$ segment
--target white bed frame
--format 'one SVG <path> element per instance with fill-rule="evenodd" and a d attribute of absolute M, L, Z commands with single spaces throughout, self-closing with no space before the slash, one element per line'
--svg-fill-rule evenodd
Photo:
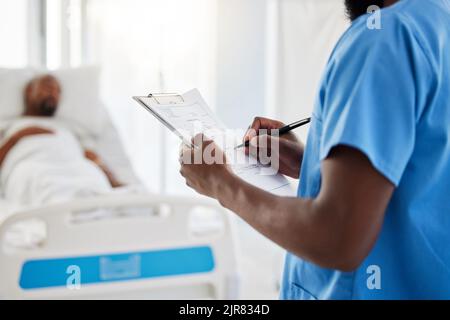
<path fill-rule="evenodd" d="M 10 216 L 0 224 L 0 299 L 238 299 L 238 277 L 233 230 L 228 213 L 213 202 L 196 199 L 153 195 L 116 195 L 75 201 L 59 205 L 50 206 L 16 214 Z M 42 288 L 29 290 L 21 288 L 19 281 L 23 265 L 28 261 L 32 260 L 87 256 L 96 256 L 190 247 L 207 246 L 211 248 L 214 259 L 214 268 L 210 272 L 101 283 L 83 285 L 82 279 L 80 289 L 62 287 Z M 4 241 L 6 233 L 14 224 L 33 218 L 41 220 L 46 223 L 46 240 L 40 246 L 29 249 L 13 249 L 5 245 Z M 79 223 L 75 223 L 71 220 L 76 212 L 85 212 L 99 208 L 112 209 L 117 208 L 153 208 L 157 214 L 150 216 L 127 216 L 102 219 Z M 189 220 L 191 209 L 200 207 L 218 212 L 223 222 L 221 230 L 204 234 L 193 234 L 189 229 Z"/>

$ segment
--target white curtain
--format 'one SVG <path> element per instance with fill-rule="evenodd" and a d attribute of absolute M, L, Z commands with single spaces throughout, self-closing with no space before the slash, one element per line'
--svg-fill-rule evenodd
<path fill-rule="evenodd" d="M 179 141 L 165 130 L 162 126 L 131 99 L 131 95 L 145 95 L 149 93 L 168 92 L 183 92 L 195 87 L 200 89 L 207 101 L 213 101 L 215 96 L 216 18 L 216 0 L 88 0 L 86 10 L 87 61 L 101 65 L 103 69 L 103 97 L 118 127 L 129 154 L 137 172 L 150 189 L 156 192 L 182 193 L 189 192 L 179 176 L 177 159 Z"/>
<path fill-rule="evenodd" d="M 273 101 L 276 105 L 274 109 L 276 116 L 286 122 L 290 122 L 310 115 L 313 108 L 319 83 L 328 58 L 336 42 L 348 26 L 348 22 L 345 17 L 343 5 L 344 0 L 278 0 L 278 34 L 275 90 Z M 305 138 L 306 130 L 301 130 L 301 135 Z"/>

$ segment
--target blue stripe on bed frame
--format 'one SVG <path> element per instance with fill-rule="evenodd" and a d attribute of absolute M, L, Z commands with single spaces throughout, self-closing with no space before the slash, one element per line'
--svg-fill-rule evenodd
<path fill-rule="evenodd" d="M 211 272 L 215 266 L 213 253 L 209 245 L 200 247 L 180 248 L 176 249 L 118 254 L 51 259 L 33 260 L 25 262 L 22 268 L 19 284 L 22 289 L 26 290 L 74 285 L 74 272 L 79 272 L 80 285 L 122 281 L 192 274 Z"/>

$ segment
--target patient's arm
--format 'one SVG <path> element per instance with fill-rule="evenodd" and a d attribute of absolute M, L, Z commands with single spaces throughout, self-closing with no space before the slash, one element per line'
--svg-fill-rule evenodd
<path fill-rule="evenodd" d="M 114 175 L 112 172 L 101 159 L 98 154 L 91 150 L 85 150 L 85 157 L 96 164 L 104 173 L 108 179 L 110 183 L 113 188 L 117 188 L 125 185 L 119 181 Z"/>
<path fill-rule="evenodd" d="M 8 139 L 0 148 L 0 166 L 2 166 L 5 159 L 8 154 L 21 139 L 25 137 L 30 136 L 41 134 L 52 134 L 54 133 L 50 130 L 44 128 L 36 127 L 28 127 L 17 132 Z"/>

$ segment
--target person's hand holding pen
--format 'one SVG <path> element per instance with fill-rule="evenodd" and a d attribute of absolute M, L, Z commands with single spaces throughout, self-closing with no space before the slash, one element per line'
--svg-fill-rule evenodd
<path fill-rule="evenodd" d="M 277 156 L 279 157 L 279 171 L 280 173 L 293 178 L 299 178 L 300 168 L 302 161 L 304 149 L 304 145 L 296 136 L 292 131 L 290 131 L 279 136 L 270 136 L 271 130 L 285 128 L 285 124 L 279 121 L 261 117 L 256 117 L 244 136 L 243 140 L 244 144 L 248 141 L 250 145 L 245 147 L 245 154 L 253 156 L 257 158 L 261 147 L 268 150 L 263 150 L 263 154 L 266 154 L 272 157 Z M 272 146 L 279 146 L 273 149 Z"/>

